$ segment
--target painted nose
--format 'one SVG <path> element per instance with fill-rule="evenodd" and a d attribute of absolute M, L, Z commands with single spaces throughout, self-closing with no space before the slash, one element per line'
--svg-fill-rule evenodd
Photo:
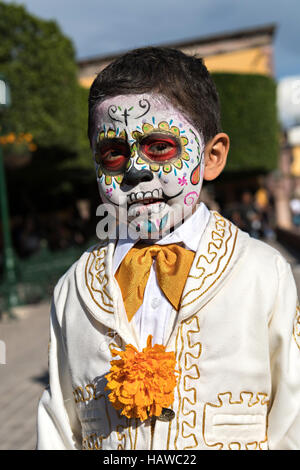
<path fill-rule="evenodd" d="M 124 191 L 125 192 L 133 188 L 139 184 L 139 183 L 144 182 L 151 181 L 153 178 L 153 173 L 149 170 L 145 169 L 141 170 L 137 170 L 134 166 L 129 171 L 125 173 L 124 177 L 120 186 L 120 189 Z"/>

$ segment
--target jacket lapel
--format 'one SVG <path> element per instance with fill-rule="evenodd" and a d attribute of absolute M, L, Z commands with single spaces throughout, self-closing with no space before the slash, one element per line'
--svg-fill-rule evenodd
<path fill-rule="evenodd" d="M 240 261 L 246 249 L 249 236 L 240 230 L 229 221 L 216 212 L 212 212 L 206 229 L 201 239 L 189 274 L 182 295 L 180 308 L 176 324 L 194 315 L 215 296 L 228 279 L 233 271 Z M 78 292 L 83 302 L 92 316 L 106 326 L 116 331 L 125 342 L 137 345 L 137 340 L 127 318 L 119 287 L 112 273 L 114 251 L 116 242 L 112 241 L 99 244 L 85 252 L 78 262 L 75 273 Z"/>
<path fill-rule="evenodd" d="M 135 343 L 136 342 L 128 322 L 119 287 L 112 273 L 113 261 L 113 257 L 116 241 L 102 242 L 91 248 L 84 253 L 77 264 L 75 275 L 78 289 L 78 293 L 89 312 L 95 319 L 107 327 L 115 331 L 127 342 Z"/>
<path fill-rule="evenodd" d="M 240 262 L 242 256 L 245 251 L 249 235 L 241 231 L 229 221 L 216 212 L 211 212 L 210 218 L 206 229 L 201 239 L 189 274 L 182 295 L 178 321 L 181 321 L 195 314 L 206 304 L 213 298 L 229 278 L 236 265 Z"/>

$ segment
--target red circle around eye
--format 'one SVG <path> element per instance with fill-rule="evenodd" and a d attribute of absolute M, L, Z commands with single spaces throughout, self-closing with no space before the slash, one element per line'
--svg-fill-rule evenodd
<path fill-rule="evenodd" d="M 149 158 L 156 161 L 160 162 L 161 161 L 165 161 L 174 158 L 177 154 L 178 151 L 176 143 L 171 139 L 165 138 L 167 139 L 154 139 L 143 143 L 142 146 L 143 153 Z"/>
<path fill-rule="evenodd" d="M 123 168 L 124 167 L 127 160 L 127 157 L 123 155 L 119 155 L 117 156 L 112 158 L 108 158 L 108 157 L 103 159 L 102 162 L 103 167 L 109 170 L 115 171 Z"/>

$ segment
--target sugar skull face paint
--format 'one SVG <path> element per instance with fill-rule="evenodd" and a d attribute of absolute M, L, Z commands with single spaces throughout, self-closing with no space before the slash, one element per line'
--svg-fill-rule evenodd
<path fill-rule="evenodd" d="M 204 161 L 204 143 L 201 136 L 187 118 L 161 96 L 156 94 L 145 94 L 141 95 L 123 95 L 107 99 L 97 106 L 94 117 L 94 131 L 92 145 L 95 160 L 99 190 L 102 200 L 117 207 L 127 207 L 128 223 L 143 238 L 160 236 L 192 213 L 200 194 L 203 179 Z"/>

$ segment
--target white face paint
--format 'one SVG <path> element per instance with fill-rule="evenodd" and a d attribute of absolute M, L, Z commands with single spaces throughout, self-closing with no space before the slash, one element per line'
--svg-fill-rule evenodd
<path fill-rule="evenodd" d="M 158 238 L 191 214 L 199 198 L 203 180 L 204 162 L 204 144 L 202 136 L 186 118 L 162 96 L 155 94 L 144 94 L 142 95 L 123 95 L 106 99 L 97 106 L 94 117 L 95 127 L 92 144 L 96 165 L 97 179 L 102 200 L 116 207 L 127 206 L 128 222 L 141 238 Z"/>

